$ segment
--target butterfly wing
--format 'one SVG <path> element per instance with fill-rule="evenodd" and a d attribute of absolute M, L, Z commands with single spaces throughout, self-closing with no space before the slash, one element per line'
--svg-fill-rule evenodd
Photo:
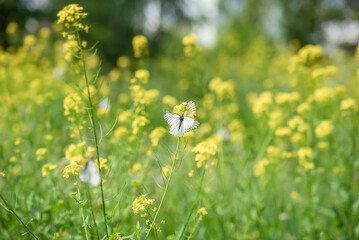
<path fill-rule="evenodd" d="M 171 133 L 169 134 L 176 135 L 178 132 L 181 124 L 180 115 L 173 113 L 168 112 L 170 111 L 166 111 L 165 115 L 164 113 L 164 118 L 171 127 L 171 128 L 169 132 Z"/>
<path fill-rule="evenodd" d="M 84 182 L 90 183 L 92 186 L 97 187 L 100 183 L 101 179 L 100 174 L 98 168 L 93 159 L 94 158 L 89 158 L 85 166 L 81 171 L 79 175 L 80 180 Z"/>
<path fill-rule="evenodd" d="M 194 101 L 191 100 L 187 103 L 185 111 L 187 116 L 191 116 L 195 114 L 196 112 L 196 106 L 194 102 Z"/>
<path fill-rule="evenodd" d="M 184 117 L 182 125 L 183 125 L 183 131 L 184 133 L 194 129 L 198 127 L 200 124 L 200 123 L 192 118 L 188 117 Z"/>

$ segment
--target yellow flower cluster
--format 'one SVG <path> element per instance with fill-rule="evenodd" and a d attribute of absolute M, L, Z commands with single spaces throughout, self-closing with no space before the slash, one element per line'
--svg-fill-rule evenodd
<path fill-rule="evenodd" d="M 202 167 L 204 162 L 205 163 L 218 153 L 218 146 L 222 143 L 222 138 L 216 135 L 215 135 L 197 144 L 191 151 L 192 152 L 196 153 L 195 159 L 197 167 L 198 168 Z M 216 160 L 212 162 L 212 166 L 216 166 L 217 162 L 217 160 Z"/>
<path fill-rule="evenodd" d="M 39 148 L 39 150 L 38 148 L 36 152 L 37 158 L 38 162 L 39 161 L 43 159 L 44 159 L 44 157 L 47 151 L 47 148 Z"/>
<path fill-rule="evenodd" d="M 315 133 L 318 138 L 322 138 L 328 136 L 333 131 L 334 127 L 334 126 L 330 120 L 323 120 L 325 121 L 321 121 L 319 125 L 316 127 L 315 132 Z"/>
<path fill-rule="evenodd" d="M 184 54 L 185 56 L 189 56 L 193 55 L 198 48 L 197 43 L 197 36 L 193 33 L 192 33 L 183 37 L 182 42 L 183 46 L 184 44 L 184 50 L 183 48 Z"/>
<path fill-rule="evenodd" d="M 144 114 L 145 110 L 145 106 L 148 106 L 152 104 L 159 96 L 159 91 L 154 89 L 146 90 L 140 85 L 131 85 L 130 88 L 131 95 L 133 99 L 135 108 L 135 112 L 138 114 Z"/>
<path fill-rule="evenodd" d="M 313 162 L 312 163 L 313 152 L 311 148 L 300 148 L 297 153 L 298 155 L 299 160 L 299 164 L 305 168 L 305 170 L 310 170 L 314 168 L 315 166 Z"/>
<path fill-rule="evenodd" d="M 140 212 L 146 212 L 148 207 L 153 205 L 155 201 L 155 199 L 148 199 L 147 200 L 146 195 L 141 195 L 137 197 L 136 197 L 134 201 L 133 200 L 132 209 L 134 214 L 138 214 Z"/>
<path fill-rule="evenodd" d="M 342 116 L 348 116 L 352 114 L 354 112 L 358 110 L 358 107 L 356 101 L 352 98 L 345 98 L 347 99 L 343 99 L 340 104 L 340 109 L 342 112 Z"/>
<path fill-rule="evenodd" d="M 171 107 L 174 107 L 177 103 L 177 99 L 175 97 L 171 96 L 164 96 L 162 99 L 162 103 Z"/>
<path fill-rule="evenodd" d="M 59 24 L 64 23 L 66 28 L 70 28 L 71 26 L 75 28 L 84 30 L 88 33 L 88 26 L 86 25 L 81 24 L 80 21 L 85 18 L 88 14 L 84 12 L 83 11 L 83 7 L 82 7 L 77 4 L 70 4 L 65 7 L 60 11 L 59 11 L 57 15 L 58 19 L 57 23 Z"/>
<path fill-rule="evenodd" d="M 324 103 L 328 101 L 334 97 L 334 92 L 331 88 L 323 87 L 324 88 L 319 88 L 315 90 L 313 97 L 314 100 L 319 103 Z"/>
<path fill-rule="evenodd" d="M 17 23 L 13 22 L 10 22 L 7 26 L 5 32 L 6 30 L 6 34 L 10 34 L 8 35 L 16 33 L 18 29 L 18 27 Z"/>
<path fill-rule="evenodd" d="M 272 104 L 273 102 L 273 97 L 271 92 L 267 91 L 265 91 L 258 95 L 254 93 L 249 94 L 247 98 L 248 101 L 251 106 L 253 112 L 256 117 L 260 117 L 263 113 L 267 112 L 267 111 Z"/>
<path fill-rule="evenodd" d="M 289 93 L 281 92 L 283 93 L 278 93 L 275 97 L 275 99 L 276 103 L 280 105 L 283 104 L 289 104 L 294 102 L 298 102 L 300 100 L 300 96 L 298 92 L 293 92 Z"/>
<path fill-rule="evenodd" d="M 125 56 L 122 56 L 118 58 L 116 62 L 116 65 L 120 68 L 127 68 L 130 64 L 130 60 L 129 58 Z"/>
<path fill-rule="evenodd" d="M 81 97 L 77 94 L 76 93 L 72 93 L 67 96 L 66 97 L 64 100 L 64 105 L 63 103 L 64 109 L 64 115 L 67 116 L 68 116 L 68 120 L 71 122 L 75 122 L 79 115 L 83 115 L 85 112 L 84 104 Z"/>
<path fill-rule="evenodd" d="M 184 114 L 187 104 L 187 102 L 182 102 L 181 104 L 174 106 L 173 111 L 173 113 L 176 113 L 182 115 L 180 114 Z"/>
<path fill-rule="evenodd" d="M 318 45 L 306 45 L 299 50 L 297 55 L 293 56 L 290 60 L 290 64 L 289 69 L 291 71 L 295 70 L 298 65 L 310 65 L 314 64 L 322 58 L 324 52 L 322 47 Z"/>
<path fill-rule="evenodd" d="M 150 75 L 149 71 L 145 69 L 140 69 L 135 72 L 135 78 L 131 79 L 131 83 L 135 83 L 137 80 L 141 83 L 143 84 L 147 84 L 148 82 L 148 78 L 149 80 Z"/>
<path fill-rule="evenodd" d="M 312 74 L 312 78 L 315 79 L 321 79 L 333 76 L 336 76 L 338 73 L 338 67 L 334 65 L 331 65 L 323 67 L 313 70 Z"/>
<path fill-rule="evenodd" d="M 265 173 L 265 169 L 268 164 L 269 166 L 269 161 L 265 158 L 261 159 L 255 166 L 254 164 L 253 171 L 254 176 L 258 177 L 263 175 Z"/>
<path fill-rule="evenodd" d="M 50 174 L 50 171 L 56 169 L 57 166 L 55 164 L 49 163 L 45 163 L 47 164 L 43 165 L 41 169 L 42 175 L 44 177 Z"/>
<path fill-rule="evenodd" d="M 63 169 L 63 177 L 65 178 L 69 178 L 69 174 L 75 175 L 79 175 L 78 174 L 83 167 L 82 165 L 79 165 L 75 163 L 72 163 L 68 165 Z"/>
<path fill-rule="evenodd" d="M 156 128 L 151 132 L 149 136 L 151 140 L 152 146 L 153 147 L 157 147 L 160 139 L 164 136 L 167 131 L 165 128 L 161 127 L 158 127 Z"/>
<path fill-rule="evenodd" d="M 148 48 L 148 41 L 146 37 L 142 35 L 136 35 L 132 40 L 133 49 L 134 53 L 134 57 L 136 58 L 140 58 L 146 56 L 148 56 L 149 53 Z"/>
<path fill-rule="evenodd" d="M 122 140 L 127 136 L 129 132 L 127 128 L 123 126 L 121 126 L 117 128 L 116 129 L 114 132 L 114 138 L 118 140 Z"/>
<path fill-rule="evenodd" d="M 140 116 L 135 116 L 137 117 L 133 120 L 132 125 L 132 134 L 135 135 L 139 132 L 139 130 L 143 128 L 145 125 L 149 123 L 149 121 L 146 117 L 139 115 Z"/>
<path fill-rule="evenodd" d="M 231 80 L 227 81 L 223 81 L 221 78 L 217 77 L 216 77 L 209 82 L 209 89 L 216 94 L 219 100 L 222 101 L 226 99 L 228 99 L 230 100 L 234 98 L 235 88 L 235 83 L 232 81 Z"/>
<path fill-rule="evenodd" d="M 65 157 L 71 164 L 78 163 L 85 164 L 86 160 L 85 156 L 84 158 L 85 150 L 85 144 L 87 144 L 83 141 L 77 144 L 72 144 L 66 149 L 65 153 Z"/>
<path fill-rule="evenodd" d="M 204 216 L 208 214 L 208 213 L 205 208 L 200 208 L 197 212 L 199 215 Z"/>

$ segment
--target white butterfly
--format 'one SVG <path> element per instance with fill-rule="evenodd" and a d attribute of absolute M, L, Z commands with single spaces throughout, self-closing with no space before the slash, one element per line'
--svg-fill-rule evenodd
<path fill-rule="evenodd" d="M 80 180 L 84 182 L 90 183 L 92 186 L 97 187 L 100 183 L 101 179 L 99 171 L 97 166 L 93 158 L 91 157 L 92 158 L 88 158 L 88 159 L 85 166 L 84 167 L 81 171 L 79 175 Z"/>
<path fill-rule="evenodd" d="M 177 115 L 179 114 L 172 113 L 166 110 L 165 115 L 164 113 L 164 118 L 171 127 L 169 133 L 173 135 L 177 135 L 178 133 L 178 137 L 183 137 L 184 133 L 185 133 L 198 127 L 200 123 L 189 116 L 196 114 L 196 108 L 195 104 L 192 100 L 187 103 L 185 111 L 182 115 Z M 183 114 L 189 115 L 187 116 L 183 116 L 185 115 Z"/>

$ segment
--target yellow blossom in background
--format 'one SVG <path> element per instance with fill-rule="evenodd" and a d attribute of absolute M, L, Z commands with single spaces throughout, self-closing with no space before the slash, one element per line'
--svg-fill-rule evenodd
<path fill-rule="evenodd" d="M 127 128 L 122 126 L 119 127 L 115 129 L 117 130 L 114 131 L 114 135 L 115 139 L 120 140 L 121 140 L 126 136 L 127 136 L 129 132 Z"/>
<path fill-rule="evenodd" d="M 188 102 L 183 102 L 179 105 L 177 105 L 173 107 L 173 111 L 171 112 L 176 113 L 178 113 L 176 114 L 182 115 L 185 111 L 187 103 Z"/>
<path fill-rule="evenodd" d="M 85 142 L 81 142 L 77 144 L 72 144 L 66 149 L 65 154 L 65 158 L 71 163 L 79 163 L 83 164 L 87 161 L 86 160 L 84 156 L 85 150 Z"/>
<path fill-rule="evenodd" d="M 149 136 L 152 144 L 152 147 L 157 147 L 160 139 L 164 136 L 167 130 L 165 128 L 161 127 L 158 127 L 156 128 L 151 132 Z"/>
<path fill-rule="evenodd" d="M 271 128 L 275 128 L 281 125 L 283 121 L 283 114 L 281 110 L 277 110 L 272 112 L 269 114 L 269 120 L 268 124 Z"/>
<path fill-rule="evenodd" d="M 298 157 L 301 159 L 307 159 L 312 158 L 313 154 L 313 152 L 311 148 L 300 148 L 298 151 Z"/>
<path fill-rule="evenodd" d="M 100 157 L 99 159 L 100 161 L 100 169 L 104 169 L 107 170 L 108 168 L 108 166 L 106 164 L 108 160 L 105 158 Z"/>
<path fill-rule="evenodd" d="M 293 191 L 290 193 L 290 197 L 294 200 L 299 202 L 303 200 L 302 199 L 301 194 L 300 196 L 297 192 Z"/>
<path fill-rule="evenodd" d="M 11 156 L 9 159 L 10 162 L 16 162 L 17 159 L 16 156 Z"/>
<path fill-rule="evenodd" d="M 352 98 L 345 98 L 347 99 L 343 99 L 340 104 L 340 109 L 342 112 L 342 116 L 347 116 L 353 114 L 351 113 L 357 111 L 358 107 L 356 101 Z"/>
<path fill-rule="evenodd" d="M 131 169 L 131 173 L 135 173 L 139 171 L 142 167 L 141 163 L 137 163 L 133 164 L 133 165 Z"/>
<path fill-rule="evenodd" d="M 51 32 L 50 28 L 46 27 L 42 27 L 39 31 L 39 37 L 42 39 L 47 39 L 51 36 Z"/>
<path fill-rule="evenodd" d="M 251 106 L 253 112 L 256 117 L 260 117 L 263 113 L 267 112 L 270 106 L 272 105 L 273 101 L 272 92 L 266 91 L 258 95 L 256 94 L 248 94 L 247 96 L 247 100 Z"/>
<path fill-rule="evenodd" d="M 291 132 L 290 128 L 284 127 L 279 127 L 281 128 L 276 129 L 275 134 L 277 136 L 281 136 L 279 137 L 284 136 L 288 136 L 292 133 Z"/>
<path fill-rule="evenodd" d="M 301 63 L 306 64 L 310 64 L 315 62 L 322 58 L 324 52 L 323 48 L 319 45 L 306 45 L 299 50 L 298 55 L 300 59 Z"/>
<path fill-rule="evenodd" d="M 315 133 L 318 138 L 322 138 L 328 136 L 333 131 L 334 127 L 334 126 L 330 120 L 325 120 L 321 122 L 320 123 L 317 127 L 316 126 Z"/>
<path fill-rule="evenodd" d="M 118 121 L 121 123 L 123 123 L 129 120 L 130 120 L 130 119 L 132 116 L 132 112 L 129 110 L 125 110 L 127 111 L 122 111 L 118 118 Z"/>
<path fill-rule="evenodd" d="M 177 103 L 177 99 L 175 97 L 171 96 L 164 96 L 162 99 L 162 103 L 171 107 L 174 107 Z"/>
<path fill-rule="evenodd" d="M 193 169 L 191 170 L 190 171 L 188 174 L 189 177 L 193 177 L 194 173 L 194 170 Z"/>
<path fill-rule="evenodd" d="M 137 80 L 143 84 L 149 83 L 148 82 L 148 78 L 149 80 L 150 75 L 149 71 L 145 69 L 140 69 L 135 72 L 135 76 Z"/>
<path fill-rule="evenodd" d="M 41 169 L 42 175 L 44 177 L 50 174 L 50 171 L 56 169 L 57 166 L 56 165 L 51 163 L 46 163 L 48 164 L 43 165 Z"/>
<path fill-rule="evenodd" d="M 8 35 L 16 33 L 18 29 L 18 27 L 17 23 L 13 22 L 10 22 L 7 26 L 5 32 L 6 30 L 6 34 L 10 34 Z"/>
<path fill-rule="evenodd" d="M 36 150 L 37 159 L 38 161 L 44 159 L 45 153 L 46 155 L 47 149 L 45 148 L 40 148 Z"/>
<path fill-rule="evenodd" d="M 84 167 L 81 165 L 79 165 L 75 163 L 72 163 L 68 165 L 63 169 L 63 177 L 65 178 L 69 178 L 69 174 L 76 175 L 78 175 L 79 171 Z"/>
<path fill-rule="evenodd" d="M 325 149 L 327 149 L 329 145 L 327 142 L 320 141 L 322 142 L 318 142 L 317 147 L 322 150 Z"/>
<path fill-rule="evenodd" d="M 195 159 L 197 167 L 199 168 L 203 166 L 203 163 L 207 162 L 209 159 L 217 154 L 219 144 L 221 144 L 222 140 L 222 138 L 218 136 L 213 136 L 197 144 L 191 151 L 192 152 L 196 153 Z"/>
<path fill-rule="evenodd" d="M 90 158 L 90 157 L 94 158 L 95 154 L 96 148 L 91 146 L 88 146 L 86 151 L 85 156 L 86 158 Z"/>
<path fill-rule="evenodd" d="M 320 103 L 325 102 L 333 98 L 334 97 L 334 93 L 332 89 L 324 87 L 315 90 L 313 98 L 315 101 Z"/>
<path fill-rule="evenodd" d="M 149 124 L 149 120 L 146 117 L 142 116 L 137 116 L 134 120 L 132 124 L 132 134 L 136 135 L 145 125 Z"/>
<path fill-rule="evenodd" d="M 121 75 L 121 73 L 118 69 L 114 68 L 109 72 L 109 79 L 113 82 L 114 82 L 118 81 Z"/>
<path fill-rule="evenodd" d="M 310 108 L 310 104 L 306 102 L 302 103 L 296 108 L 298 109 L 296 109 L 299 114 L 303 115 L 308 112 Z"/>
<path fill-rule="evenodd" d="M 196 212 L 202 216 L 204 216 L 208 214 L 208 213 L 205 208 L 201 208 Z"/>
<path fill-rule="evenodd" d="M 209 88 L 212 92 L 216 93 L 217 96 L 220 101 L 227 99 L 233 99 L 234 97 L 235 87 L 235 83 L 232 81 L 231 80 L 227 81 L 222 81 L 222 79 L 218 77 L 216 77 L 209 82 Z"/>
<path fill-rule="evenodd" d="M 261 159 L 255 166 L 254 164 L 253 171 L 254 176 L 258 177 L 263 175 L 265 172 L 265 168 L 268 164 L 269 166 L 269 161 L 265 158 Z"/>
<path fill-rule="evenodd" d="M 5 172 L 0 172 L 0 177 L 5 177 L 6 176 Z"/>
<path fill-rule="evenodd" d="M 129 58 L 125 56 L 122 56 L 118 58 L 116 62 L 117 66 L 120 68 L 125 68 L 129 67 L 130 63 L 130 62 Z"/>
<path fill-rule="evenodd" d="M 14 144 L 16 145 L 16 146 L 21 144 L 22 140 L 21 138 L 17 137 L 15 140 Z"/>
<path fill-rule="evenodd" d="M 184 49 L 183 49 L 185 57 L 186 56 L 192 56 L 190 55 L 194 54 L 198 47 L 197 46 L 197 36 L 193 33 L 192 33 L 183 37 L 182 42 L 183 46 L 184 44 Z"/>
<path fill-rule="evenodd" d="M 284 104 L 296 102 L 300 100 L 300 96 L 299 93 L 295 92 L 290 93 L 286 93 L 282 92 L 284 93 L 279 93 L 275 96 L 275 100 L 277 104 L 282 105 L 280 104 Z"/>
<path fill-rule="evenodd" d="M 280 149 L 274 146 L 268 146 L 266 150 L 267 156 L 270 158 L 278 158 L 280 155 Z"/>
<path fill-rule="evenodd" d="M 146 37 L 142 35 L 136 35 L 132 40 L 132 44 L 134 53 L 134 57 L 136 58 L 140 58 L 146 56 L 148 56 L 149 53 L 148 48 L 148 42 Z"/>
<path fill-rule="evenodd" d="M 132 204 L 132 209 L 134 214 L 138 214 L 140 212 L 145 212 L 147 208 L 153 205 L 155 201 L 155 199 L 148 199 L 147 200 L 146 195 L 141 195 L 138 197 L 136 197 Z"/>
<path fill-rule="evenodd" d="M 129 98 L 128 94 L 124 93 L 120 93 L 122 94 L 119 94 L 118 98 L 118 102 L 121 104 L 125 104 L 129 102 Z"/>
<path fill-rule="evenodd" d="M 66 98 L 64 100 L 64 115 L 68 117 L 68 119 L 70 122 L 74 122 L 77 118 L 77 116 L 82 115 L 85 113 L 84 103 L 83 103 L 82 99 L 78 94 L 74 93 L 67 95 Z"/>
<path fill-rule="evenodd" d="M 313 70 L 312 74 L 312 78 L 314 79 L 318 79 L 323 78 L 330 77 L 334 76 L 338 74 L 338 70 L 337 66 L 333 65 L 329 65 L 318 69 Z"/>

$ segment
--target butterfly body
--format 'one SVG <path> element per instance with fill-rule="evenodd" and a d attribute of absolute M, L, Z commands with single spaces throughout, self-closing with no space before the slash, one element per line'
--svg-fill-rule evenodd
<path fill-rule="evenodd" d="M 200 123 L 192 118 L 188 116 L 185 116 L 185 114 L 180 115 L 178 114 L 172 113 L 166 110 L 165 115 L 164 113 L 164 118 L 171 127 L 170 131 L 170 134 L 174 135 L 178 135 L 178 137 L 183 137 L 184 133 L 188 132 L 189 131 L 198 127 Z M 195 105 L 193 101 L 189 101 L 186 106 L 185 113 L 187 113 L 187 115 L 194 115 L 196 111 L 196 109 Z"/>

